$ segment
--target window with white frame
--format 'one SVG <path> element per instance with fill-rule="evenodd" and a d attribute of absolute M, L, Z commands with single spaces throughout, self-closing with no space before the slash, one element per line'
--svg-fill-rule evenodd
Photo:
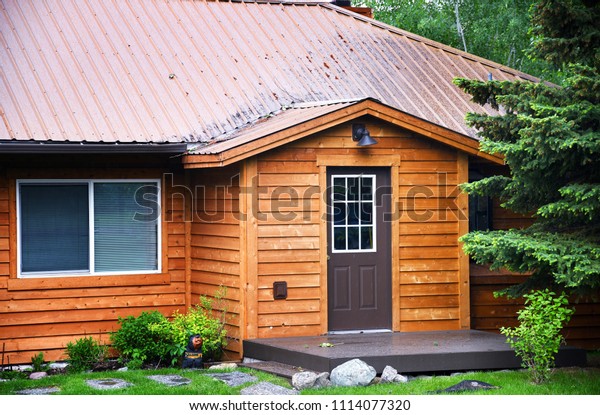
<path fill-rule="evenodd" d="M 331 228 L 333 245 L 332 252 L 376 252 L 376 224 L 374 220 L 376 208 L 375 199 L 376 175 L 331 175 L 332 197 L 331 210 L 332 224 Z"/>
<path fill-rule="evenodd" d="M 35 276 L 92 275 L 147 273 L 158 272 L 160 268 L 160 188 L 158 180 L 18 180 L 17 185 L 18 257 L 18 272 L 21 277 Z"/>

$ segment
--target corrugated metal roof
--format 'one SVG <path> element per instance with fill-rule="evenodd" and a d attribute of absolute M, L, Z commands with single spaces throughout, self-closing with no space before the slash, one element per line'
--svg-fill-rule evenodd
<path fill-rule="evenodd" d="M 204 142 L 189 148 L 189 153 L 199 155 L 218 154 L 236 147 L 271 135 L 280 131 L 288 129 L 306 122 L 354 105 L 358 101 L 350 101 L 346 102 L 319 102 L 308 105 L 295 105 L 281 110 L 261 118 L 256 121 L 222 136 L 216 137 L 208 142 Z"/>
<path fill-rule="evenodd" d="M 484 79 L 491 73 L 495 79 L 533 79 L 526 75 L 325 3 L 292 2 L 288 3 L 224 2 L 181 0 L 113 0 L 101 1 L 67 0 L 0 0 L 0 140 L 108 143 L 156 143 L 207 142 L 216 138 L 234 138 L 237 130 L 297 103 L 352 100 L 358 97 L 371 97 L 399 110 L 468 136 L 475 137 L 475 132 L 464 124 L 466 111 L 481 111 L 451 81 L 456 76 Z"/>

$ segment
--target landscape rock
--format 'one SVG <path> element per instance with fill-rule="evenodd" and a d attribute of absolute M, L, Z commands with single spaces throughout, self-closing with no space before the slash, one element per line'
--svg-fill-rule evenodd
<path fill-rule="evenodd" d="M 296 390 L 287 388 L 267 382 L 260 382 L 243 389 L 240 392 L 241 395 L 296 395 L 300 393 Z"/>
<path fill-rule="evenodd" d="M 30 374 L 29 379 L 36 380 L 44 378 L 48 376 L 48 373 L 46 372 L 34 372 Z"/>
<path fill-rule="evenodd" d="M 168 386 L 179 386 L 186 385 L 191 383 L 191 379 L 186 378 L 178 375 L 151 375 L 153 376 L 148 376 L 148 378 L 155 381 Z"/>
<path fill-rule="evenodd" d="M 359 359 L 353 359 L 338 366 L 332 370 L 330 377 L 333 386 L 366 386 L 370 384 L 376 376 L 376 371 L 372 366 L 368 365 L 363 361 Z"/>
<path fill-rule="evenodd" d="M 329 372 L 323 372 L 319 374 L 318 374 L 315 382 L 314 385 L 315 388 L 322 388 L 332 386 L 332 382 L 329 378 L 330 375 Z"/>
<path fill-rule="evenodd" d="M 300 390 L 311 388 L 313 388 L 315 383 L 317 379 L 317 374 L 309 371 L 299 372 L 294 374 L 291 381 L 292 385 L 295 389 Z"/>
<path fill-rule="evenodd" d="M 108 389 L 120 389 L 132 386 L 132 384 L 125 381 L 121 379 L 107 378 L 109 379 L 100 379 L 86 380 L 86 383 L 91 387 L 95 389 L 103 390 Z"/>
<path fill-rule="evenodd" d="M 210 366 L 208 369 L 209 370 L 224 370 L 235 369 L 239 366 L 235 363 L 230 362 L 228 363 L 223 363 L 215 365 Z"/>
<path fill-rule="evenodd" d="M 409 380 L 410 379 L 406 376 L 399 374 L 397 374 L 394 378 L 393 383 L 407 383 Z"/>
<path fill-rule="evenodd" d="M 499 387 L 483 382 L 475 380 L 464 380 L 455 385 L 449 387 L 445 389 L 432 392 L 437 394 L 444 393 L 454 393 L 459 392 L 480 390 L 493 389 L 498 389 Z"/>
<path fill-rule="evenodd" d="M 332 383 L 329 379 L 329 373 L 327 372 L 317 373 L 308 371 L 304 371 L 295 373 L 292 377 L 292 385 L 295 389 L 300 390 L 311 388 L 321 388 L 328 387 L 332 385 Z"/>
<path fill-rule="evenodd" d="M 404 376 L 398 373 L 396 369 L 390 366 L 386 366 L 382 373 L 380 383 L 405 383 L 409 380 L 407 376 Z"/>
<path fill-rule="evenodd" d="M 37 388 L 27 389 L 21 390 L 16 392 L 17 395 L 47 395 L 60 392 L 60 389 L 57 387 L 47 387 L 43 388 Z"/>
<path fill-rule="evenodd" d="M 386 365 L 381 375 L 381 383 L 390 383 L 394 382 L 395 377 L 399 374 L 398 373 L 396 369 L 388 365 Z"/>
<path fill-rule="evenodd" d="M 65 369 L 69 366 L 69 364 L 65 362 L 54 362 L 49 364 L 50 369 L 60 370 Z"/>
<path fill-rule="evenodd" d="M 216 373 L 208 374 L 206 375 L 222 381 L 231 387 L 237 387 L 249 382 L 254 382 L 259 379 L 255 376 L 237 371 L 233 372 L 227 373 Z"/>

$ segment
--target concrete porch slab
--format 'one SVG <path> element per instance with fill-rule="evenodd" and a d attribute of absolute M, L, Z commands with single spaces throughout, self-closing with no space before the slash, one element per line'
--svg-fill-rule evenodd
<path fill-rule="evenodd" d="M 354 358 L 359 358 L 375 368 L 380 374 L 386 365 L 390 365 L 402 373 L 446 372 L 455 371 L 511 369 L 521 368 L 520 361 L 506 342 L 504 335 L 472 330 L 438 331 L 403 333 L 398 332 L 350 334 L 337 334 L 309 337 L 294 337 L 245 340 L 243 344 L 245 357 L 266 361 L 272 361 L 320 372 L 329 372 L 338 365 Z M 558 367 L 577 366 L 586 366 L 586 354 L 584 350 L 571 347 L 562 347 L 555 362 Z M 330 343 L 334 347 L 320 347 L 324 343 Z"/>

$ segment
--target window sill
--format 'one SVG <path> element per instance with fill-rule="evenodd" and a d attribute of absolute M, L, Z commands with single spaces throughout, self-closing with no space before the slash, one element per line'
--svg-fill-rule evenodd
<path fill-rule="evenodd" d="M 164 285 L 170 283 L 170 274 L 166 273 L 154 274 L 123 275 L 115 276 L 88 276 L 58 277 L 44 278 L 42 277 L 12 278 L 8 280 L 8 291 L 13 291 L 53 289 L 86 288 L 101 287 L 135 286 L 140 285 Z"/>

